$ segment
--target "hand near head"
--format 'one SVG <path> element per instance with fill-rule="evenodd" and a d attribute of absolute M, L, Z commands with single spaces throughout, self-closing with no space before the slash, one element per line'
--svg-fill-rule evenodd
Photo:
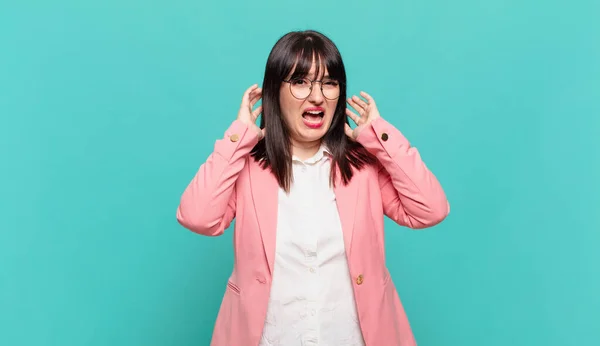
<path fill-rule="evenodd" d="M 244 92 L 240 108 L 237 119 L 246 124 L 251 128 L 259 134 L 259 140 L 263 138 L 265 134 L 265 130 L 260 128 L 256 125 L 256 121 L 258 117 L 262 111 L 262 105 L 253 110 L 254 105 L 261 99 L 262 95 L 262 89 L 257 87 L 259 86 L 256 83 L 249 88 Z"/>
<path fill-rule="evenodd" d="M 376 119 L 381 117 L 378 111 L 374 100 L 370 95 L 365 92 L 360 93 L 364 98 L 364 100 L 354 95 L 347 100 L 348 104 L 358 112 L 358 115 L 346 107 L 346 113 L 356 124 L 357 126 L 353 131 L 347 123 L 345 126 L 345 134 L 353 140 L 356 140 L 361 130 Z"/>

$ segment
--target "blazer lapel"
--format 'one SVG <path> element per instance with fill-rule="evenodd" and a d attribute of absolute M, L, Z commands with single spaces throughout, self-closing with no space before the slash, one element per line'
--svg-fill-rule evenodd
<path fill-rule="evenodd" d="M 249 160 L 250 170 L 250 182 L 253 201 L 258 222 L 265 253 L 271 274 L 273 273 L 276 242 L 276 235 L 278 208 L 278 198 L 279 186 L 275 177 L 268 169 L 262 169 L 259 164 L 252 160 Z M 338 168 L 336 183 L 334 190 L 336 197 L 337 207 L 341 222 L 343 234 L 345 250 L 348 258 L 350 257 L 350 251 L 352 243 L 352 237 L 354 230 L 354 223 L 358 201 L 358 188 L 357 177 L 353 177 L 349 184 L 345 186 L 342 181 L 340 172 Z"/>
<path fill-rule="evenodd" d="M 279 186 L 275 177 L 268 169 L 262 169 L 259 164 L 252 159 L 247 162 L 250 166 L 250 182 L 254 207 L 259 225 L 260 232 L 269 268 L 271 275 L 273 271 L 276 241 L 277 216 L 278 210 L 278 196 Z"/>
<path fill-rule="evenodd" d="M 336 185 L 334 189 L 338 211 L 341 221 L 344 241 L 345 249 L 348 259 L 350 258 L 350 253 L 354 228 L 354 223 L 358 201 L 358 187 L 356 173 L 352 180 L 347 185 L 343 185 L 341 177 L 341 172 L 337 169 Z"/>

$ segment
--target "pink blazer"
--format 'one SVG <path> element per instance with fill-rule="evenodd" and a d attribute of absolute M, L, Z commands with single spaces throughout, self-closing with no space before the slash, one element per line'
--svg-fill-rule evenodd
<path fill-rule="evenodd" d="M 378 158 L 380 164 L 362 169 L 355 174 L 351 182 L 345 186 L 337 179 L 335 192 L 343 230 L 343 235 L 353 286 L 360 326 L 367 346 L 411 346 L 416 345 L 408 320 L 385 262 L 384 243 L 384 214 L 401 226 L 417 229 L 435 226 L 449 214 L 449 206 L 444 192 L 438 181 L 422 161 L 418 152 L 398 130 L 381 117 L 360 132 L 357 141 Z M 176 214 L 178 222 L 189 230 L 208 236 L 220 236 L 235 219 L 233 242 L 235 255 L 233 271 L 228 281 L 215 325 L 211 346 L 258 346 L 266 316 L 275 255 L 278 185 L 276 179 L 268 170 L 263 170 L 248 154 L 258 141 L 258 135 L 237 119 L 226 131 L 224 137 L 216 141 L 213 152 L 184 191 Z"/>

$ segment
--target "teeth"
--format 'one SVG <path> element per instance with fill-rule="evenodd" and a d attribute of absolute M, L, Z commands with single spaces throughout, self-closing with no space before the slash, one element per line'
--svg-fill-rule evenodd
<path fill-rule="evenodd" d="M 318 115 L 322 113 L 321 111 L 308 111 L 305 113 L 316 115 Z"/>

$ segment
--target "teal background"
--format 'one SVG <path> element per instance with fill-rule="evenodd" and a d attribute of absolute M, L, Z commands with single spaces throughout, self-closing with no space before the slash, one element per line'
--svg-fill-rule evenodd
<path fill-rule="evenodd" d="M 0 12 L 0 345 L 207 345 L 232 264 L 231 231 L 218 238 L 206 238 L 187 231 L 176 223 L 175 214 L 180 194 L 237 113 L 242 93 L 252 83 L 261 83 L 265 60 L 274 42 L 287 31 L 312 28 L 323 31 L 338 44 L 347 65 L 350 93 L 365 90 L 375 97 L 382 115 L 404 132 L 445 187 L 453 210 L 444 224 L 418 233 L 387 222 L 388 263 L 420 346 L 600 345 L 600 182 L 600 23 L 599 1 L 460 1 L 258 2 L 232 2 L 115 0 L 90 2 L 58 0 L 1 2 Z"/>

